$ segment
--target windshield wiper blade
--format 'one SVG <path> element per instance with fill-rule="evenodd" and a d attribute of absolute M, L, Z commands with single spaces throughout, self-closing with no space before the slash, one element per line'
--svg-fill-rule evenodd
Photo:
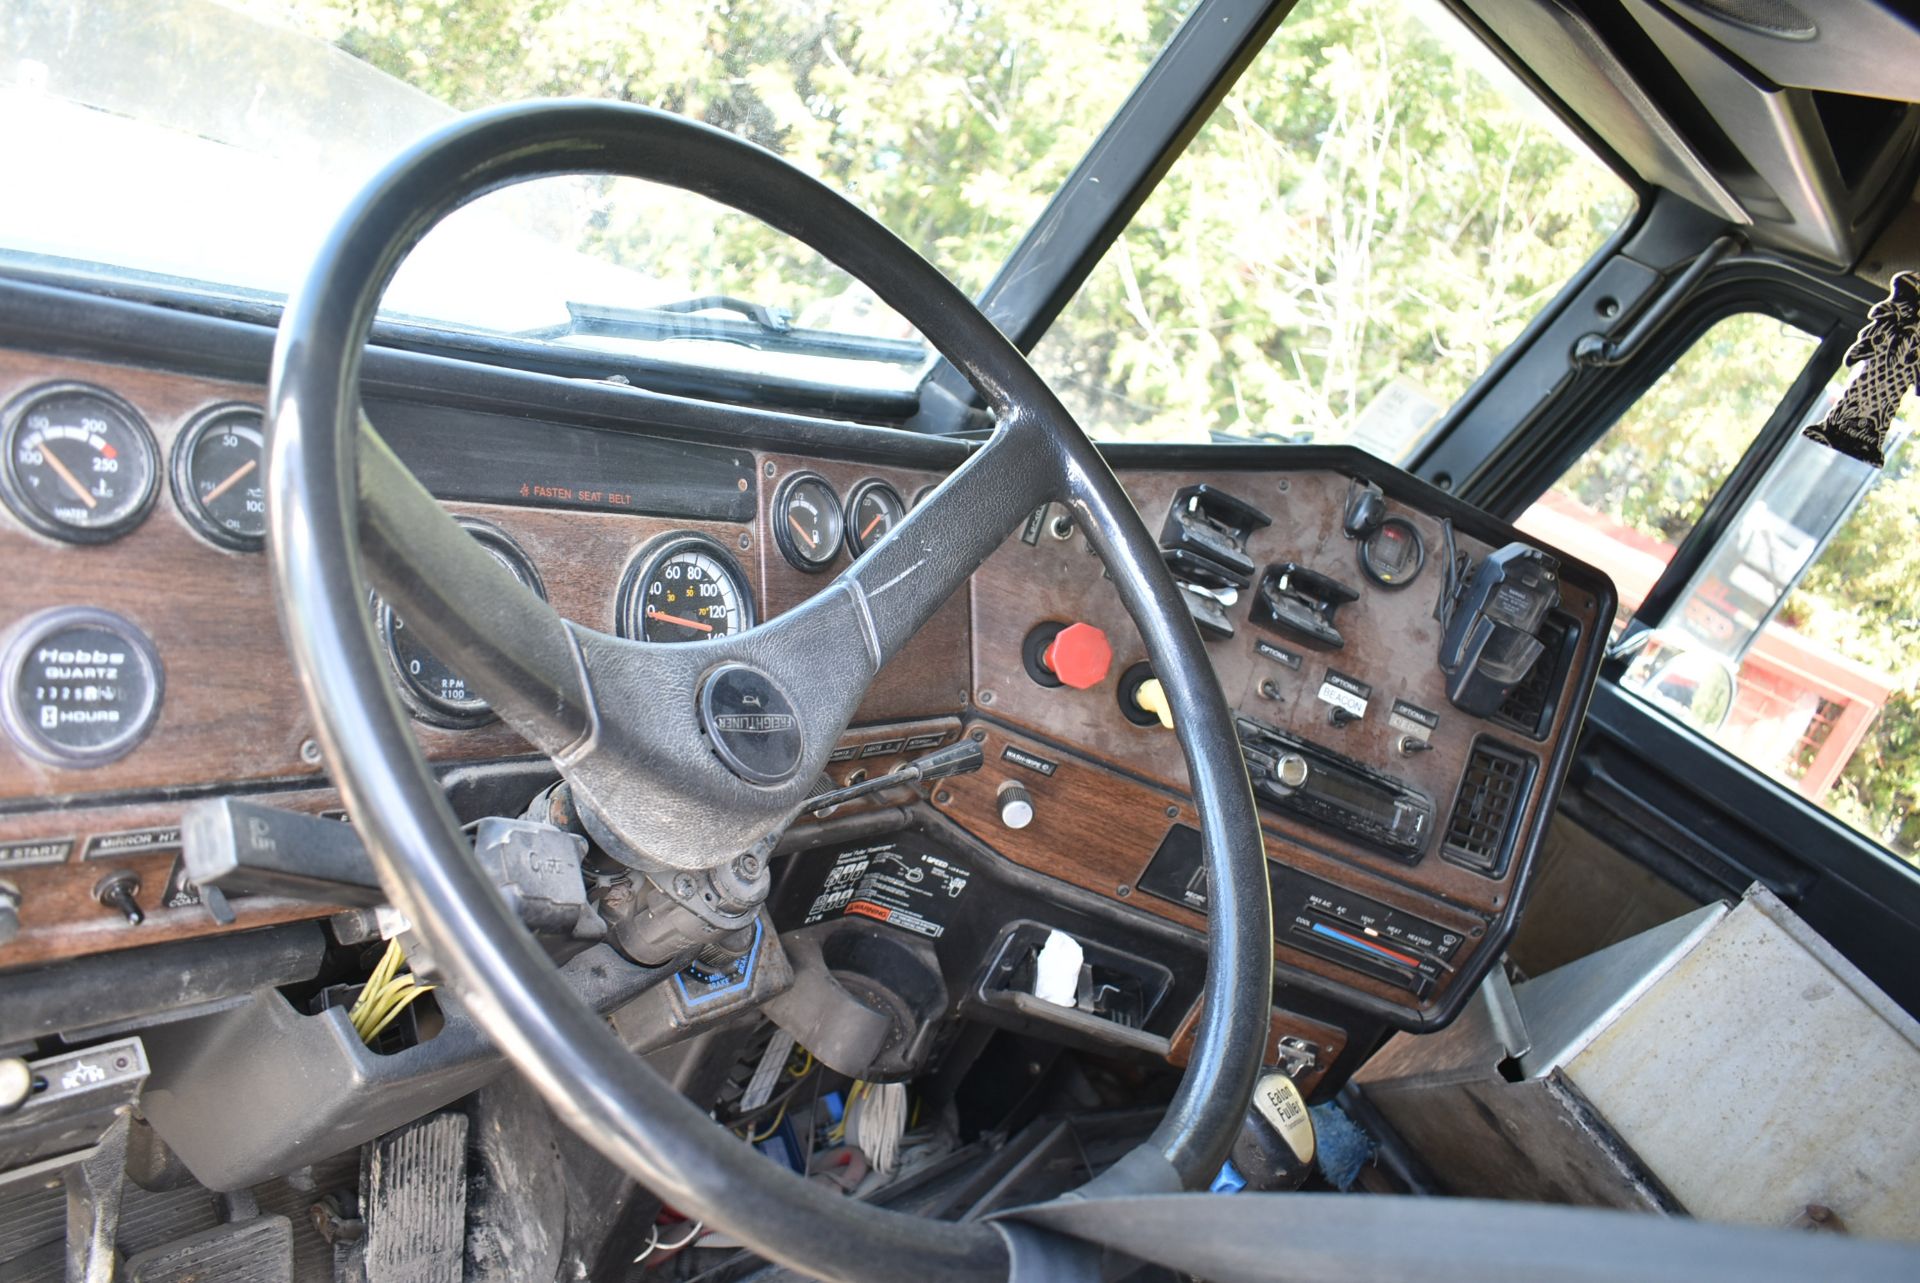
<path fill-rule="evenodd" d="M 568 301 L 569 323 L 522 333 L 522 337 L 548 340 L 584 336 L 607 337 L 649 342 L 696 340 L 727 342 L 761 350 L 904 365 L 918 365 L 927 357 L 927 347 L 919 340 L 867 336 L 794 326 L 787 311 L 724 295 L 708 295 L 640 308 Z M 717 312 L 732 312 L 733 316 L 713 315 Z"/>

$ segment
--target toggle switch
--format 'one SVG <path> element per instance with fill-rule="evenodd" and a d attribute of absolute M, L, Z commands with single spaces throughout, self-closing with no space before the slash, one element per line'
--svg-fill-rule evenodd
<path fill-rule="evenodd" d="M 1170 704 L 1163 686 L 1157 678 L 1149 678 L 1139 684 L 1134 693 L 1134 701 L 1139 708 L 1155 715 L 1163 728 L 1172 729 L 1174 724 Z"/>
<path fill-rule="evenodd" d="M 109 874 L 98 883 L 94 890 L 95 897 L 100 903 L 121 913 L 129 925 L 138 926 L 144 921 L 145 915 L 137 900 L 137 895 L 142 885 L 138 875 L 128 870 L 120 870 Z"/>
<path fill-rule="evenodd" d="M 8 882 L 0 881 L 0 948 L 10 943 L 19 935 L 21 927 L 19 915 L 21 896 L 17 888 Z"/>

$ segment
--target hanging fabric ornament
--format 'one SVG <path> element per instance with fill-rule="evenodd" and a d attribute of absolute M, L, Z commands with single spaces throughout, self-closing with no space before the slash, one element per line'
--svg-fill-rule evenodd
<path fill-rule="evenodd" d="M 1844 357 L 1845 363 L 1855 367 L 1843 394 L 1822 422 L 1806 427 L 1804 436 L 1878 468 L 1884 466 L 1884 447 L 1891 423 L 1907 391 L 1920 389 L 1920 274 L 1902 271 L 1893 277 L 1889 296 L 1869 309 L 1868 322 Z"/>

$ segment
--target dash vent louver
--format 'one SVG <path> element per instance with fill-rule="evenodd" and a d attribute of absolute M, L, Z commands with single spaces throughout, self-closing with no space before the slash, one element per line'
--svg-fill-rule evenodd
<path fill-rule="evenodd" d="M 1536 760 L 1531 756 L 1482 739 L 1474 744 L 1455 798 L 1442 843 L 1442 858 L 1492 877 L 1503 876 L 1515 844 L 1519 818 L 1526 804 L 1536 770 Z"/>
<path fill-rule="evenodd" d="M 1558 692 L 1564 682 L 1573 644 L 1578 634 L 1578 625 L 1562 612 L 1552 611 L 1543 619 L 1538 635 L 1544 649 L 1525 677 L 1510 692 L 1493 719 L 1538 740 L 1544 738 L 1550 729 Z"/>

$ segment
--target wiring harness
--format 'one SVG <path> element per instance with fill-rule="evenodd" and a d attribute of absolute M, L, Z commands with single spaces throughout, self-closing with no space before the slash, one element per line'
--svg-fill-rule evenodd
<path fill-rule="evenodd" d="M 349 1020 L 361 1040 L 369 1046 L 404 1011 L 422 995 L 432 991 L 435 986 L 420 983 L 412 973 L 399 971 L 406 959 L 398 939 L 389 941 L 384 953 L 349 1011 Z"/>

